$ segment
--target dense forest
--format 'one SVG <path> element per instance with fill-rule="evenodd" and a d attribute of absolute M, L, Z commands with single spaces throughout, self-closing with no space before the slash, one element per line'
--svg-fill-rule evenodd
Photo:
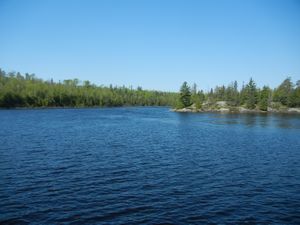
<path fill-rule="evenodd" d="M 267 86 L 263 86 L 262 88 L 258 88 L 255 82 L 252 77 L 246 85 L 243 84 L 241 88 L 238 87 L 238 83 L 235 81 L 226 87 L 224 86 L 218 86 L 206 93 L 201 90 L 197 91 L 197 85 L 195 84 L 190 87 L 185 81 L 182 85 L 180 89 L 180 95 L 176 107 L 178 109 L 194 105 L 197 109 L 201 109 L 204 105 L 210 104 L 212 105 L 219 101 L 226 101 L 226 105 L 227 104 L 232 107 L 241 106 L 245 107 L 247 109 L 258 109 L 263 111 L 267 111 L 269 107 L 276 109 L 280 109 L 290 107 L 300 107 L 300 80 L 294 84 L 288 76 L 277 88 L 273 89 Z"/>
<path fill-rule="evenodd" d="M 102 86 L 98 86 L 87 81 L 82 82 L 77 79 L 67 80 L 60 82 L 54 82 L 53 80 L 45 81 L 36 77 L 34 74 L 22 74 L 18 72 L 6 72 L 0 69 L 0 107 L 4 108 L 21 107 L 67 107 L 120 106 L 172 106 L 176 108 L 181 108 L 188 107 L 192 105 L 199 109 L 205 104 L 213 104 L 219 101 L 225 101 L 231 107 L 242 106 L 248 109 L 257 109 L 267 111 L 268 107 L 276 108 L 289 107 L 300 107 L 300 81 L 293 83 L 290 78 L 285 79 L 279 86 L 274 89 L 272 89 L 266 85 L 259 89 L 252 77 L 248 83 L 239 88 L 237 81 L 233 82 L 227 86 L 218 86 L 207 92 L 198 89 L 196 83 L 190 87 L 185 81 L 181 87 L 179 93 L 143 90 L 141 87 L 135 89 L 122 86 L 118 87 L 110 85 L 109 87 Z"/>
<path fill-rule="evenodd" d="M 77 107 L 110 106 L 167 106 L 174 105 L 179 94 L 168 92 L 153 91 L 143 90 L 140 86 L 136 89 L 125 87 L 114 87 L 111 85 L 108 87 L 102 86 L 98 86 L 87 81 L 80 82 L 78 79 L 66 80 L 62 82 L 45 81 L 37 78 L 34 74 L 22 74 L 18 72 L 6 72 L 0 69 L 0 107 L 8 108 L 15 107 Z"/>

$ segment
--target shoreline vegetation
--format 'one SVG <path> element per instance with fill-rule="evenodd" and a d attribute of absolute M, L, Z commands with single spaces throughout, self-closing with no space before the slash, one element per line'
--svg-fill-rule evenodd
<path fill-rule="evenodd" d="M 218 86 L 206 93 L 201 90 L 197 91 L 197 85 L 193 84 L 192 89 L 185 81 L 181 86 L 178 100 L 175 107 L 172 110 L 176 112 L 209 112 L 232 113 L 300 113 L 300 80 L 295 84 L 292 82 L 290 77 L 288 77 L 276 88 L 272 89 L 267 86 L 263 86 L 263 88 L 258 88 L 252 77 L 246 85 L 243 84 L 239 90 L 237 81 L 233 82 L 226 87 L 224 86 Z"/>
<path fill-rule="evenodd" d="M 98 86 L 88 81 L 80 81 L 77 79 L 71 79 L 60 82 L 55 82 L 52 80 L 45 81 L 36 77 L 35 74 L 22 74 L 18 72 L 6 72 L 0 69 L 0 108 L 65 108 L 106 107 L 129 106 L 170 106 L 175 104 L 178 94 L 173 92 L 154 91 L 150 90 L 144 90 L 140 87 L 135 88 L 122 86 L 123 87 L 113 86 Z"/>
<path fill-rule="evenodd" d="M 236 80 L 227 86 L 218 86 L 207 92 L 197 89 L 196 83 L 190 87 L 185 81 L 181 87 L 179 93 L 150 90 L 143 90 L 140 86 L 135 89 L 131 87 L 105 86 L 98 86 L 87 81 L 80 81 L 77 79 L 71 79 L 60 82 L 54 82 L 52 79 L 47 81 L 38 78 L 33 74 L 22 74 L 18 72 L 6 72 L 0 69 L 0 109 L 14 108 L 15 109 L 36 109 L 79 108 L 114 107 L 131 106 L 167 106 L 172 108 L 172 111 L 179 112 L 209 112 L 232 113 L 300 113 L 300 80 L 294 84 L 288 76 L 278 87 L 272 89 L 267 86 L 263 86 L 263 88 L 258 88 L 252 77 L 247 84 L 239 88 Z"/>

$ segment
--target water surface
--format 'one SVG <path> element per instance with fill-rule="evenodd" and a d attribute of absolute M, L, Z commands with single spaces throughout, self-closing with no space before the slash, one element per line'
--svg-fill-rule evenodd
<path fill-rule="evenodd" d="M 0 110 L 0 223 L 9 224 L 155 224 L 163 223 L 182 224 L 228 223 L 255 224 L 259 223 L 300 224 L 300 117 L 296 115 L 198 114 L 171 113 L 168 108 L 132 108 L 80 109 L 25 110 Z"/>

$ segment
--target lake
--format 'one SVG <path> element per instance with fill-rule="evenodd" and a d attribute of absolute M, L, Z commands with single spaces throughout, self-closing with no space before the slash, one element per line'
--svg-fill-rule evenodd
<path fill-rule="evenodd" d="M 204 224 L 208 223 L 255 224 L 259 223 L 300 224 L 300 115 L 229 114 L 205 113 L 194 114 L 174 113 L 163 107 L 125 107 L 123 108 L 16 110 L 0 110 L 0 223 L 7 224 L 160 224 Z"/>

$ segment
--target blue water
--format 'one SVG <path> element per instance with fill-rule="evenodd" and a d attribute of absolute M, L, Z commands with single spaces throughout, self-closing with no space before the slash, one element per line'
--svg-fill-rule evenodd
<path fill-rule="evenodd" d="M 300 117 L 295 115 L 186 114 L 170 112 L 168 108 L 131 108 L 81 109 L 23 110 L 0 110 L 0 223 L 7 224 L 156 224 L 164 223 L 177 224 L 222 224 L 226 223 L 233 224 L 300 224 Z"/>

